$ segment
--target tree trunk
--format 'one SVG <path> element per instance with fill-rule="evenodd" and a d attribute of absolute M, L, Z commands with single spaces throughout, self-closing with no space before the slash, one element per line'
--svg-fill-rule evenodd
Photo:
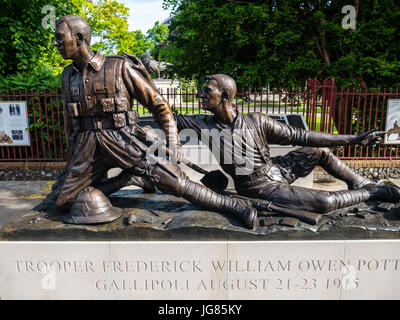
<path fill-rule="evenodd" d="M 322 57 L 323 61 L 328 65 L 330 65 L 331 64 L 330 59 L 328 52 L 326 48 L 327 43 L 326 38 L 326 30 L 324 29 L 322 29 L 322 25 L 324 21 L 325 20 L 321 19 L 321 28 L 320 40 L 321 50 L 320 50 Z"/>

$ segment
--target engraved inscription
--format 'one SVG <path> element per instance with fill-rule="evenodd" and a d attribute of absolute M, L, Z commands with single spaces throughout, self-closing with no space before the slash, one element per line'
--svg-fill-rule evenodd
<path fill-rule="evenodd" d="M 26 260 L 13 260 L 14 270 L 19 273 L 43 273 L 49 270 L 61 274 L 65 273 L 72 274 L 81 273 L 112 274 L 115 279 L 101 278 L 94 281 L 93 287 L 99 291 L 176 291 L 187 291 L 194 290 L 198 291 L 239 290 L 275 290 L 279 291 L 296 290 L 304 291 L 321 289 L 326 290 L 342 288 L 358 289 L 363 287 L 359 277 L 343 277 L 328 276 L 323 278 L 311 277 L 302 277 L 300 273 L 307 273 L 328 275 L 337 272 L 348 274 L 352 271 L 356 275 L 358 271 L 379 272 L 386 272 L 400 271 L 400 259 L 361 259 L 356 261 L 304 259 L 299 261 L 289 260 L 211 260 L 208 264 L 200 260 L 139 260 L 122 261 L 116 260 L 107 261 L 73 260 L 40 260 L 36 261 Z M 163 279 L 157 278 L 147 277 L 152 274 L 162 275 Z M 186 278 L 173 278 L 179 274 L 187 274 Z M 236 274 L 246 274 L 245 278 L 236 278 Z M 191 277 L 192 274 L 199 274 L 201 277 Z M 207 274 L 210 278 L 205 278 L 200 274 Z M 260 277 L 251 277 L 256 273 Z M 140 277 L 133 276 L 140 273 Z"/>
<path fill-rule="evenodd" d="M 16 243 L 4 242 L 0 244 L 0 297 L 4 299 L 28 298 L 83 299 L 250 299 L 299 298 L 337 299 L 372 298 L 400 298 L 400 241 L 347 241 L 345 247 L 343 241 L 321 242 L 306 241 L 302 242 L 228 242 L 127 242 L 107 244 L 98 242 L 84 243 Z"/>

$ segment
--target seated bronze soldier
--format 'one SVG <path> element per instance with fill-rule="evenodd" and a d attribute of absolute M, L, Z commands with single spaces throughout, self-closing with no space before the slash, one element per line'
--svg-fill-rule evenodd
<path fill-rule="evenodd" d="M 262 199 L 290 208 L 307 210 L 323 213 L 369 200 L 377 200 L 394 203 L 400 201 L 400 190 L 393 185 L 379 185 L 375 182 L 359 175 L 348 167 L 332 153 L 329 147 L 359 144 L 363 146 L 371 146 L 381 142 L 384 132 L 369 131 L 356 136 L 350 135 L 335 135 L 310 131 L 293 127 L 274 120 L 266 115 L 257 112 L 245 114 L 238 112 L 232 104 L 237 88 L 234 80 L 227 75 L 216 74 L 208 77 L 203 90 L 200 96 L 203 108 L 215 115 L 201 115 L 191 116 L 178 114 L 176 118 L 178 130 L 193 128 L 201 140 L 202 130 L 207 132 L 228 130 L 235 137 L 234 130 L 241 130 L 250 134 L 243 135 L 230 140 L 219 134 L 214 137 L 210 134 L 211 138 L 208 146 L 220 163 L 223 170 L 233 178 L 236 191 L 240 194 L 248 197 Z M 290 185 L 298 178 L 307 176 L 318 165 L 325 169 L 329 174 L 347 183 L 348 190 L 331 192 L 310 189 Z M 248 149 L 254 149 L 254 156 L 246 159 L 247 163 L 239 163 L 227 158 L 226 150 L 234 150 L 234 143 Z M 303 147 L 291 152 L 284 156 L 270 157 L 269 143 L 281 145 L 295 145 Z M 214 148 L 218 145 L 219 149 Z"/>

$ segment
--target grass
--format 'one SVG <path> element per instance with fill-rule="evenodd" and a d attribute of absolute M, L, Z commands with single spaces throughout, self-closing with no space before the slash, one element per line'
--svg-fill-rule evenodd
<path fill-rule="evenodd" d="M 263 103 L 262 106 L 258 103 L 254 104 L 255 103 L 242 103 L 237 103 L 238 108 L 244 113 L 251 112 L 260 112 L 260 108 L 262 112 L 266 112 L 268 108 L 268 113 L 277 113 L 280 109 L 281 113 L 285 111 L 285 105 L 281 104 L 279 108 L 279 104 L 267 104 Z M 188 100 L 187 104 L 186 102 L 179 103 L 175 105 L 171 103 L 170 105 L 172 109 L 184 114 L 192 114 L 205 113 L 202 109 L 197 106 L 199 106 L 198 101 L 194 101 L 194 107 L 192 102 Z M 286 109 L 288 113 L 301 113 L 306 112 L 306 108 L 305 104 L 291 106 L 290 104 L 286 105 Z M 149 114 L 150 112 L 141 105 L 135 106 L 134 105 L 133 110 L 138 110 L 139 114 Z M 322 111 L 318 107 L 316 111 L 318 113 Z"/>
<path fill-rule="evenodd" d="M 172 105 L 171 109 L 174 111 L 172 112 L 176 111 L 177 113 L 188 114 L 203 114 L 206 112 L 202 109 L 197 107 L 194 108 L 190 107 L 182 106 L 182 108 L 179 107 L 175 108 L 174 109 Z M 133 109 L 138 111 L 139 115 L 147 114 L 151 114 L 151 112 L 147 109 L 140 105 L 141 106 L 134 106 Z"/>
<path fill-rule="evenodd" d="M 195 101 L 195 105 L 193 108 L 191 103 L 188 102 L 188 106 L 186 106 L 186 103 L 182 103 L 182 105 L 176 107 L 172 105 L 171 108 L 178 113 L 187 114 L 207 114 L 204 110 L 198 107 L 198 102 Z M 258 103 L 242 104 L 238 103 L 239 109 L 243 108 L 242 113 L 246 113 L 255 111 L 258 112 L 260 111 L 260 107 Z M 288 113 L 300 113 L 307 112 L 304 103 L 297 110 L 297 106 L 293 106 L 293 109 L 288 103 L 287 108 Z M 315 126 L 314 131 L 320 131 L 321 125 L 321 118 L 320 114 L 322 109 L 318 107 L 316 111 Z M 152 114 L 149 110 L 140 105 L 133 107 L 133 110 L 137 110 L 140 115 L 145 114 Z M 272 108 L 275 114 L 279 109 L 279 104 L 268 104 L 268 112 L 272 113 Z M 334 125 L 333 121 L 331 121 L 331 128 L 333 125 L 333 133 L 338 134 L 337 128 Z M 281 104 L 281 112 L 284 112 L 285 108 L 285 104 Z M 263 112 L 267 111 L 266 104 L 263 104 Z M 308 125 L 311 129 L 311 118 Z M 237 102 L 242 101 L 239 98 Z"/>

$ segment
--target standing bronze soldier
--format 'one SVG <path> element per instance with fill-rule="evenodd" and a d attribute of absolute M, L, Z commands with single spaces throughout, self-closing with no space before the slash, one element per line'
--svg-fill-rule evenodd
<path fill-rule="evenodd" d="M 193 203 L 215 211 L 228 213 L 245 223 L 247 227 L 252 228 L 256 219 L 256 210 L 243 201 L 218 194 L 198 183 L 191 181 L 178 166 L 167 161 L 153 163 L 146 158 L 145 132 L 137 124 L 136 114 L 130 110 L 133 97 L 150 110 L 159 126 L 165 133 L 169 148 L 179 157 L 180 143 L 176 126 L 170 107 L 166 101 L 140 71 L 135 69 L 135 58 L 127 55 L 105 57 L 90 49 L 90 28 L 86 20 L 79 16 L 69 15 L 61 18 L 57 23 L 55 45 L 64 59 L 72 59 L 73 63 L 65 68 L 62 75 L 65 129 L 68 140 L 67 172 L 56 201 L 57 209 L 62 212 L 68 212 L 79 193 L 99 181 L 110 168 L 119 167 L 133 175 L 144 177 L 164 192 L 183 197 Z M 82 223 L 89 223 L 93 221 L 88 211 L 71 211 L 69 222 Z M 97 212 L 95 223 L 101 220 Z M 109 217 L 104 217 L 104 221 L 109 221 Z M 95 198 L 100 199 L 97 193 Z"/>
<path fill-rule="evenodd" d="M 214 138 L 212 134 L 209 147 L 220 161 L 221 166 L 233 179 L 238 193 L 249 197 L 263 199 L 290 208 L 308 210 L 323 213 L 369 200 L 380 200 L 394 203 L 400 201 L 400 190 L 393 185 L 378 185 L 374 182 L 357 174 L 336 157 L 328 147 L 354 144 L 358 144 L 371 146 L 382 141 L 383 132 L 369 131 L 356 136 L 348 135 L 333 135 L 305 130 L 283 124 L 261 113 L 254 113 L 242 114 L 233 107 L 232 102 L 236 94 L 236 85 L 234 80 L 228 76 L 219 74 L 208 77 L 201 96 L 203 108 L 212 112 L 214 116 L 206 115 L 189 116 L 183 115 L 176 115 L 178 130 L 189 128 L 194 129 L 200 139 L 203 130 L 209 132 L 226 130 L 232 133 L 232 141 L 226 140 L 222 134 Z M 289 185 L 300 177 L 306 177 L 317 165 L 323 167 L 327 172 L 337 178 L 346 182 L 349 190 L 330 192 L 293 186 Z M 233 143 L 235 134 L 234 130 L 244 130 L 250 134 L 242 136 L 234 143 L 245 149 L 254 149 L 253 157 L 239 163 L 226 158 L 226 150 L 235 149 Z M 284 156 L 270 157 L 268 143 L 283 145 L 298 145 L 304 147 L 291 152 Z M 221 147 L 216 150 L 212 147 L 216 145 Z M 236 152 L 241 152 L 240 148 Z"/>

